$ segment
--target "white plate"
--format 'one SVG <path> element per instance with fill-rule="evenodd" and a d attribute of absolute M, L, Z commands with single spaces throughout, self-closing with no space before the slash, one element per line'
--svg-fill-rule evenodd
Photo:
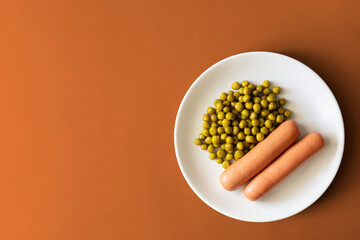
<path fill-rule="evenodd" d="M 317 200 L 326 190 L 335 176 L 341 162 L 344 146 L 344 128 L 342 116 L 334 95 L 322 79 L 308 67 L 295 59 L 279 54 L 267 52 L 247 52 L 227 58 L 217 63 L 205 71 L 192 85 L 186 94 L 181 104 L 176 118 L 174 138 L 176 154 L 181 171 L 187 182 L 200 199 L 218 212 L 235 219 L 252 222 L 263 222 L 279 220 L 293 215 L 305 209 Z M 221 93 L 229 91 L 232 82 L 246 80 L 258 85 L 264 80 L 271 80 L 272 86 L 277 85 L 283 89 L 281 96 L 289 100 L 285 107 L 292 110 L 294 119 L 300 125 L 302 136 L 313 131 L 319 131 L 325 139 L 326 145 L 322 150 L 261 200 L 253 202 L 246 199 L 241 189 L 231 192 L 224 190 L 219 183 L 219 176 L 223 172 L 223 168 L 213 160 L 209 160 L 207 152 L 202 150 L 194 144 L 194 140 L 202 130 L 202 117 L 206 110 Z"/>

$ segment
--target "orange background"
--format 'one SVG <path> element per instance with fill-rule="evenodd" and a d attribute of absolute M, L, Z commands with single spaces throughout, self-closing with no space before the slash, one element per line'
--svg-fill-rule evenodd
<path fill-rule="evenodd" d="M 354 239 L 360 235 L 360 204 L 359 118 L 360 34 L 359 1 L 238 1 L 111 1 L 101 0 L 25 1 L 5 0 L 0 2 L 0 194 L 0 239 L 6 240 L 161 239 Z M 343 161 L 336 178 L 326 193 L 308 209 L 288 219 L 270 223 L 249 223 L 230 219 L 211 209 L 194 194 L 182 176 L 176 161 L 173 144 L 173 128 L 178 107 L 187 89 L 202 72 L 217 61 L 234 54 L 255 50 L 273 51 L 288 55 L 302 61 L 320 74 L 335 94 L 343 113 L 346 131 L 346 143 Z"/>

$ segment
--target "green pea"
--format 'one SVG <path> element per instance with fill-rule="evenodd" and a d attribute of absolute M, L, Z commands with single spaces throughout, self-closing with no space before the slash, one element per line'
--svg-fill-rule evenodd
<path fill-rule="evenodd" d="M 259 120 L 258 119 L 254 119 L 251 121 L 251 125 L 254 127 L 258 127 L 259 125 Z"/>
<path fill-rule="evenodd" d="M 245 149 L 249 147 L 250 145 L 251 144 L 245 141 L 242 143 L 244 143 Z"/>
<path fill-rule="evenodd" d="M 219 158 L 215 161 L 219 164 L 222 164 L 223 162 L 223 160 Z"/>
<path fill-rule="evenodd" d="M 258 132 L 259 134 L 259 128 L 257 127 L 252 127 L 251 130 L 251 134 L 255 136 Z"/>
<path fill-rule="evenodd" d="M 212 107 L 210 107 L 207 109 L 207 113 L 210 114 L 214 114 L 216 110 Z"/>
<path fill-rule="evenodd" d="M 209 115 L 208 114 L 204 114 L 203 117 L 203 121 L 209 122 L 211 120 Z"/>
<path fill-rule="evenodd" d="M 277 123 L 281 123 L 285 120 L 284 119 L 283 115 L 277 115 L 276 120 Z"/>
<path fill-rule="evenodd" d="M 220 146 L 220 144 L 214 144 L 212 145 L 216 148 L 219 148 Z"/>
<path fill-rule="evenodd" d="M 251 99 L 250 95 L 245 95 L 242 97 L 242 101 L 245 102 L 249 102 Z"/>
<path fill-rule="evenodd" d="M 244 129 L 244 134 L 246 135 L 250 135 L 251 133 L 251 129 L 247 127 L 247 128 Z M 240 140 L 240 139 L 239 138 L 239 140 Z"/>
<path fill-rule="evenodd" d="M 275 110 L 275 111 L 270 112 L 275 116 L 277 116 L 279 114 L 278 111 Z"/>
<path fill-rule="evenodd" d="M 271 97 L 275 98 L 276 101 L 276 94 L 272 93 L 270 93 L 269 96 L 273 96 Z"/>
<path fill-rule="evenodd" d="M 226 106 L 230 106 L 231 104 L 231 102 L 227 101 L 223 101 L 223 105 Z"/>
<path fill-rule="evenodd" d="M 209 122 L 203 122 L 202 127 L 205 129 L 209 129 L 211 125 L 210 124 Z"/>
<path fill-rule="evenodd" d="M 261 112 L 261 116 L 263 117 L 267 117 L 269 114 L 270 113 L 268 109 L 263 109 Z"/>
<path fill-rule="evenodd" d="M 231 89 L 230 91 L 229 89 L 228 94 L 233 94 L 234 93 Z"/>
<path fill-rule="evenodd" d="M 270 86 L 270 82 L 267 80 L 265 80 L 262 84 L 263 87 L 268 88 Z"/>
<path fill-rule="evenodd" d="M 243 132 L 239 132 L 239 134 L 237 136 L 238 140 L 240 140 L 240 141 L 245 139 L 245 133 Z"/>
<path fill-rule="evenodd" d="M 264 88 L 264 86 L 260 85 L 259 84 L 256 88 L 257 91 L 262 92 Z"/>
<path fill-rule="evenodd" d="M 216 158 L 216 154 L 214 153 L 210 153 L 209 156 L 210 159 L 212 160 Z"/>
<path fill-rule="evenodd" d="M 243 100 L 243 96 L 239 96 L 238 100 L 240 103 L 245 102 Z"/>
<path fill-rule="evenodd" d="M 239 92 L 235 92 L 234 95 L 235 99 L 238 99 L 241 94 Z"/>
<path fill-rule="evenodd" d="M 214 152 L 215 148 L 214 146 L 210 144 L 207 149 L 207 151 L 211 153 L 212 152 Z"/>
<path fill-rule="evenodd" d="M 244 95 L 250 95 L 252 91 L 251 90 L 250 88 L 246 87 L 245 87 L 243 91 Z"/>
<path fill-rule="evenodd" d="M 246 135 L 245 141 L 249 143 L 256 143 L 256 140 L 254 136 L 250 135 L 248 135 L 247 137 Z"/>
<path fill-rule="evenodd" d="M 208 136 L 208 138 L 207 136 L 205 140 L 204 140 L 206 144 L 211 144 L 212 142 L 212 137 Z"/>
<path fill-rule="evenodd" d="M 235 118 L 234 114 L 233 114 L 230 112 L 226 113 L 225 119 L 226 118 L 228 120 L 233 120 Z"/>
<path fill-rule="evenodd" d="M 239 124 L 239 126 L 242 130 L 243 129 L 247 126 L 247 122 L 245 120 L 241 120 Z"/>
<path fill-rule="evenodd" d="M 220 147 L 223 151 L 225 148 L 225 143 L 223 145 L 222 143 Z"/>
<path fill-rule="evenodd" d="M 245 148 L 244 143 L 239 141 L 236 146 L 238 150 L 239 149 L 241 150 Z"/>
<path fill-rule="evenodd" d="M 266 98 L 269 103 L 270 101 L 270 103 L 275 101 L 275 98 L 273 96 L 269 95 L 270 96 L 266 96 L 268 97 Z"/>
<path fill-rule="evenodd" d="M 252 90 L 256 89 L 255 88 L 255 85 L 253 84 L 249 84 L 248 87 Z"/>
<path fill-rule="evenodd" d="M 266 127 L 270 129 L 272 127 L 272 123 L 271 120 L 266 120 L 265 123 L 264 123 Z"/>
<path fill-rule="evenodd" d="M 249 149 L 250 150 L 251 150 L 256 146 L 254 144 L 250 144 Z"/>
<path fill-rule="evenodd" d="M 267 108 L 268 106 L 268 101 L 266 99 L 262 99 L 260 103 L 263 108 Z"/>
<path fill-rule="evenodd" d="M 283 107 L 280 107 L 277 109 L 279 114 L 284 114 L 285 110 Z"/>
<path fill-rule="evenodd" d="M 232 82 L 231 88 L 235 90 L 237 90 L 241 87 L 240 86 L 239 82 L 234 82 L 233 84 Z"/>
<path fill-rule="evenodd" d="M 218 150 L 216 154 L 218 158 L 222 158 L 225 157 L 225 153 L 226 154 L 224 150 L 220 149 L 221 150 Z"/>
<path fill-rule="evenodd" d="M 264 140 L 264 136 L 265 137 L 263 133 L 260 132 L 256 134 L 256 140 L 260 142 L 260 141 Z"/>
<path fill-rule="evenodd" d="M 240 128 L 237 126 L 233 126 L 233 135 L 237 135 L 240 131 Z"/>
<path fill-rule="evenodd" d="M 223 108 L 223 112 L 226 113 L 230 112 L 231 110 L 232 109 L 228 106 L 227 106 Z"/>
<path fill-rule="evenodd" d="M 245 80 L 241 82 L 241 86 L 243 87 L 247 87 L 249 84 L 250 83 L 246 80 Z"/>
<path fill-rule="evenodd" d="M 217 114 L 217 118 L 220 120 L 224 119 L 225 117 L 225 113 L 221 111 Z"/>
<path fill-rule="evenodd" d="M 211 127 L 209 130 L 210 135 L 216 135 L 217 133 L 217 128 L 215 127 Z"/>
<path fill-rule="evenodd" d="M 265 101 L 267 96 L 266 95 L 262 95 L 261 98 L 262 100 L 265 99 Z"/>
<path fill-rule="evenodd" d="M 273 121 L 277 119 L 276 118 L 274 114 L 272 113 L 270 113 L 267 117 L 268 119 Z"/>
<path fill-rule="evenodd" d="M 226 126 L 230 126 L 231 125 L 231 121 L 227 119 L 225 119 L 222 121 L 222 125 L 226 127 Z"/>
<path fill-rule="evenodd" d="M 227 101 L 232 102 L 235 100 L 235 96 L 233 94 L 229 94 L 227 97 Z"/>
<path fill-rule="evenodd" d="M 221 99 L 218 99 L 214 100 L 213 104 L 214 102 L 214 106 L 218 105 L 216 104 L 222 102 L 222 100 Z"/>
<path fill-rule="evenodd" d="M 261 102 L 261 98 L 259 97 L 254 97 L 253 101 L 255 101 L 253 102 L 259 104 Z"/>
<path fill-rule="evenodd" d="M 219 125 L 215 122 L 212 122 L 211 125 L 211 127 L 216 127 L 216 129 Z"/>
<path fill-rule="evenodd" d="M 263 127 L 264 125 L 265 120 L 261 118 L 259 118 L 259 127 Z"/>
<path fill-rule="evenodd" d="M 270 89 L 268 88 L 264 88 L 263 93 L 265 95 L 269 95 L 270 93 Z"/>
<path fill-rule="evenodd" d="M 241 150 L 237 150 L 236 152 L 235 150 L 234 156 L 235 160 L 237 160 L 244 156 L 244 152 Z"/>
<path fill-rule="evenodd" d="M 238 139 L 235 134 L 234 139 L 234 143 L 233 141 L 234 147 L 239 141 Z"/>
<path fill-rule="evenodd" d="M 237 102 L 235 105 L 235 109 L 240 112 L 244 109 L 244 107 L 242 103 L 241 102 Z"/>
<path fill-rule="evenodd" d="M 281 92 L 281 88 L 277 86 L 275 86 L 272 88 L 272 92 L 275 94 L 279 94 Z"/>
<path fill-rule="evenodd" d="M 276 108 L 277 107 L 275 102 L 271 102 L 268 107 L 269 110 L 272 111 L 270 110 L 275 110 Z"/>
<path fill-rule="evenodd" d="M 209 136 L 210 135 L 209 130 L 210 129 L 204 129 L 203 128 L 202 133 L 204 136 Z"/>
<path fill-rule="evenodd" d="M 234 158 L 234 155 L 231 153 L 227 153 L 225 157 L 225 160 L 230 161 Z"/>
<path fill-rule="evenodd" d="M 245 109 L 243 111 L 242 109 L 241 115 L 247 118 L 247 116 L 248 118 L 250 114 L 249 110 Z"/>
<path fill-rule="evenodd" d="M 267 135 L 269 133 L 269 129 L 268 128 L 264 126 L 265 127 L 261 127 L 260 132 L 264 134 L 265 135 Z"/>
<path fill-rule="evenodd" d="M 253 97 L 254 96 L 258 96 L 259 95 L 259 91 L 255 90 L 252 92 Z"/>
<path fill-rule="evenodd" d="M 224 133 L 220 135 L 221 140 L 225 141 L 227 137 L 227 135 L 228 134 Z"/>
<path fill-rule="evenodd" d="M 258 103 L 257 103 L 253 105 L 253 108 L 254 112 L 259 113 L 260 113 L 261 109 L 261 105 Z"/>
<path fill-rule="evenodd" d="M 218 119 L 216 114 L 212 114 L 211 117 L 210 117 L 212 122 L 216 122 Z"/>
<path fill-rule="evenodd" d="M 272 132 L 274 131 L 276 127 L 274 126 L 273 126 L 269 128 L 269 131 Z"/>
<path fill-rule="evenodd" d="M 204 140 L 206 138 L 203 134 L 199 134 L 199 139 Z"/>
<path fill-rule="evenodd" d="M 223 103 L 221 102 L 220 102 L 216 104 L 216 109 L 218 110 L 222 110 L 224 107 Z"/>
<path fill-rule="evenodd" d="M 233 143 L 234 141 L 234 139 L 232 137 L 228 136 L 225 141 L 227 143 Z"/>
<path fill-rule="evenodd" d="M 222 167 L 225 169 L 229 167 L 230 166 L 230 162 L 226 160 L 222 163 Z"/>
<path fill-rule="evenodd" d="M 226 143 L 225 146 L 225 150 L 228 152 L 232 152 L 233 150 L 233 145 L 230 143 Z"/>
<path fill-rule="evenodd" d="M 224 127 L 218 127 L 217 129 L 217 133 L 220 134 L 224 133 L 225 129 L 224 131 Z"/>
<path fill-rule="evenodd" d="M 194 142 L 196 145 L 201 145 L 202 143 L 201 139 L 197 138 L 196 138 Z"/>
<path fill-rule="evenodd" d="M 228 94 L 224 92 L 220 94 L 220 99 L 224 101 L 228 98 L 227 97 Z"/>
<path fill-rule="evenodd" d="M 225 129 L 225 133 L 227 134 L 231 134 L 233 130 L 234 129 L 230 126 L 226 126 Z M 223 140 L 225 140 L 224 138 Z"/>
<path fill-rule="evenodd" d="M 279 101 L 279 103 L 281 106 L 285 105 L 287 101 L 286 100 L 285 98 L 281 98 Z"/>
<path fill-rule="evenodd" d="M 290 118 L 292 115 L 292 114 L 290 110 L 286 110 L 284 113 L 284 115 L 286 118 Z"/>
<path fill-rule="evenodd" d="M 203 144 L 199 147 L 203 150 L 205 150 L 209 147 L 208 146 L 207 144 Z"/>
<path fill-rule="evenodd" d="M 222 120 L 218 120 L 218 122 L 216 122 L 220 125 L 222 125 Z"/>
<path fill-rule="evenodd" d="M 240 87 L 238 91 L 240 94 L 243 94 L 243 89 L 245 88 L 241 87 Z"/>
<path fill-rule="evenodd" d="M 251 112 L 250 116 L 249 117 L 251 120 L 256 119 L 258 116 L 259 115 L 255 112 Z"/>
<path fill-rule="evenodd" d="M 251 110 L 253 107 L 253 103 L 251 102 L 246 102 L 245 104 L 245 108 L 249 110 Z"/>
<path fill-rule="evenodd" d="M 215 144 L 219 144 L 220 142 L 220 136 L 216 135 L 212 136 L 212 143 Z"/>

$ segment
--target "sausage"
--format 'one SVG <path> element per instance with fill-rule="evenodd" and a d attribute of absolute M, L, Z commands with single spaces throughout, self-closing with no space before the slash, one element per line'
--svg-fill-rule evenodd
<path fill-rule="evenodd" d="M 288 120 L 284 122 L 267 137 L 259 143 L 243 157 L 226 169 L 220 176 L 220 182 L 225 190 L 232 191 L 240 187 L 266 167 L 269 164 L 296 141 L 300 135 L 300 130 L 296 122 L 292 120 Z"/>
<path fill-rule="evenodd" d="M 244 193 L 247 198 L 252 201 L 256 200 L 262 197 L 293 172 L 297 168 L 308 159 L 322 149 L 324 145 L 324 140 L 320 134 L 316 132 L 312 132 L 307 135 L 298 142 L 291 147 L 286 151 L 276 160 L 272 163 L 254 178 L 250 182 L 244 189 Z"/>

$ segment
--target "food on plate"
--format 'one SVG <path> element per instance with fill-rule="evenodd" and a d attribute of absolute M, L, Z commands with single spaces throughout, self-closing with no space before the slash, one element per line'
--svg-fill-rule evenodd
<path fill-rule="evenodd" d="M 223 168 L 226 168 L 236 161 L 240 159 L 260 142 L 267 138 L 267 135 L 276 129 L 279 125 L 292 116 L 291 111 L 282 107 L 287 103 L 285 98 L 276 99 L 282 90 L 277 86 L 270 88 L 270 83 L 267 79 L 260 85 L 256 86 L 245 79 L 242 83 L 236 82 L 231 84 L 232 90 L 220 94 L 219 98 L 214 101 L 214 106 L 207 108 L 206 113 L 201 117 L 204 121 L 202 125 L 203 129 L 198 138 L 193 141 L 203 150 L 208 150 L 210 153 L 216 153 L 221 150 L 225 153 L 221 153 L 215 162 L 222 164 Z M 213 159 L 214 155 L 212 154 L 208 158 Z"/>
<path fill-rule="evenodd" d="M 313 132 L 308 134 L 303 138 L 287 150 L 277 159 L 267 167 L 254 178 L 250 182 L 244 189 L 244 194 L 248 199 L 253 201 L 257 200 L 261 198 L 288 176 L 296 169 L 308 159 L 322 149 L 324 145 L 324 140 L 320 134 L 316 132 Z"/>
<path fill-rule="evenodd" d="M 226 169 L 220 176 L 220 182 L 224 189 L 231 191 L 237 189 L 261 171 L 296 141 L 300 135 L 300 130 L 296 122 L 292 120 L 288 120 L 283 123 L 267 137 L 259 143 L 250 151 L 240 159 Z"/>

